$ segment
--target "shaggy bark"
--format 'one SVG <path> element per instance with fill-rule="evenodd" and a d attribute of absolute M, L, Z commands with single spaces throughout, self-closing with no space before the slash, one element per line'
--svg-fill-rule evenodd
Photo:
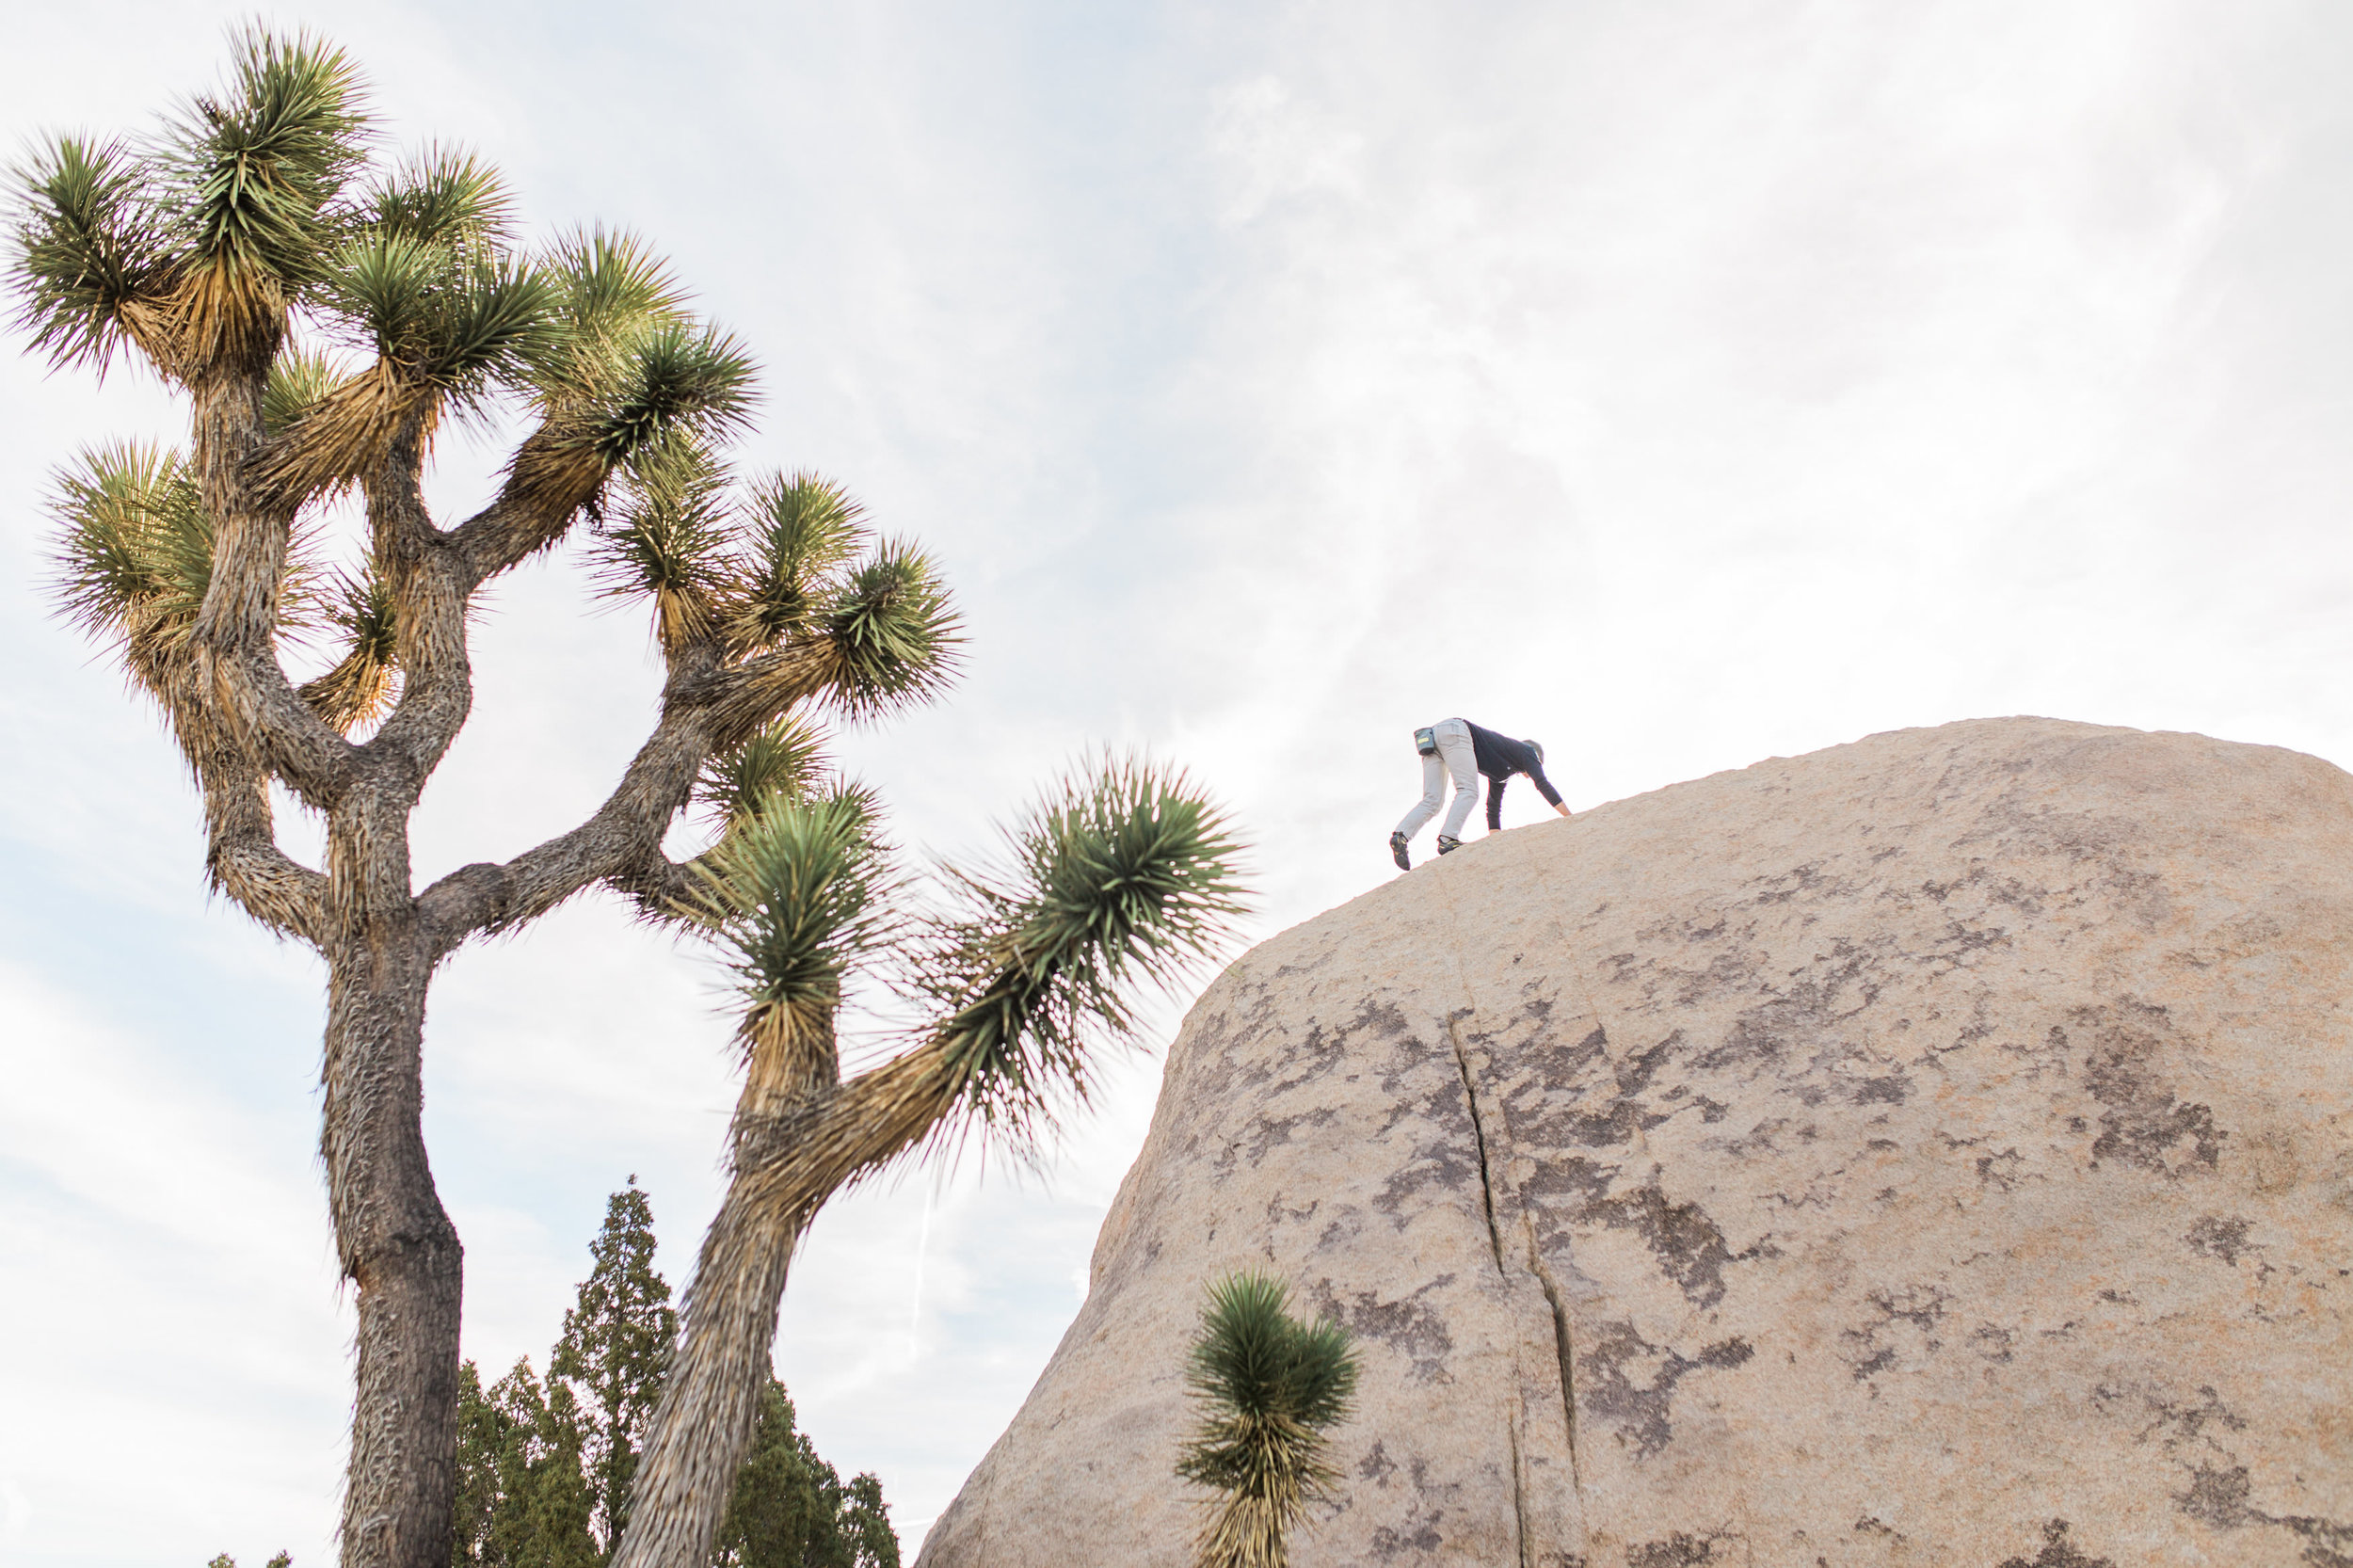
<path fill-rule="evenodd" d="M 434 967 L 475 933 L 514 928 L 601 880 L 662 909 L 686 881 L 659 847 L 711 749 L 716 653 L 702 646 L 674 655 L 662 720 L 607 803 L 587 823 L 504 866 L 467 866 L 417 898 L 411 890 L 408 817 L 472 708 L 466 606 L 484 582 L 557 537 L 602 475 L 565 467 L 513 480 L 483 516 L 456 532 L 436 528 L 421 498 L 424 416 L 408 419 L 364 482 L 375 561 L 392 589 L 402 695 L 373 740 L 357 745 L 325 723 L 294 688 L 274 649 L 292 516 L 257 507 L 245 475 L 263 440 L 260 374 L 240 371 L 196 382 L 196 456 L 204 502 L 216 527 L 214 573 L 194 636 L 190 674 L 166 698 L 204 796 L 213 885 L 270 927 L 316 945 L 329 963 L 322 1143 L 339 1263 L 358 1293 L 357 1386 L 343 1520 L 343 1560 L 349 1568 L 442 1568 L 449 1557 L 454 1496 L 464 1249 L 437 1192 L 421 1129 L 423 1023 Z M 299 866 L 277 845 L 266 780 L 275 775 L 328 819 L 325 872 Z"/>
<path fill-rule="evenodd" d="M 793 1248 L 831 1194 L 910 1149 L 953 1108 L 957 1095 L 936 1041 L 841 1084 L 829 1027 L 805 1049 L 756 1050 L 734 1121 L 730 1187 L 706 1238 L 681 1312 L 679 1349 L 634 1480 L 629 1524 L 612 1568 L 707 1568 L 735 1476 L 748 1449 Z"/>

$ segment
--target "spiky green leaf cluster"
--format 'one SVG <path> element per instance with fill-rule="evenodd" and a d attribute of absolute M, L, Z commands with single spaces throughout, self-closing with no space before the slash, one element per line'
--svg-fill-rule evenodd
<path fill-rule="evenodd" d="M 707 762 L 697 781 L 696 798 L 724 830 L 730 831 L 753 819 L 776 800 L 799 801 L 815 797 L 829 773 L 823 734 L 811 721 L 798 715 L 785 715 L 760 732 L 740 747 L 715 755 Z"/>
<path fill-rule="evenodd" d="M 17 321 L 57 367 L 88 363 L 102 374 L 132 330 L 141 305 L 158 298 L 168 279 L 164 239 L 150 202 L 146 168 L 120 141 L 98 141 L 60 136 L 9 174 L 17 197 L 11 228 L 11 284 L 18 299 Z"/>
<path fill-rule="evenodd" d="M 649 454 L 628 474 L 617 507 L 618 522 L 598 542 L 593 555 L 596 579 L 606 597 L 646 596 L 654 603 L 658 636 L 667 648 L 710 631 L 718 600 L 728 584 L 732 533 L 728 505 L 728 472 L 702 443 L 673 438 Z"/>
<path fill-rule="evenodd" d="M 730 646 L 745 652 L 775 646 L 807 633 L 839 590 L 834 577 L 867 541 L 863 507 L 839 485 L 807 470 L 771 476 L 752 486 L 746 505 L 744 563 L 737 591 L 730 598 L 728 631 Z"/>
<path fill-rule="evenodd" d="M 271 435 L 281 434 L 348 377 L 344 370 L 325 353 L 314 348 L 292 345 L 282 350 L 272 362 L 264 389 L 263 413 L 264 430 Z"/>
<path fill-rule="evenodd" d="M 728 333 L 697 323 L 686 308 L 686 296 L 661 259 L 634 235 L 596 229 L 561 239 L 545 263 L 554 330 L 530 353 L 524 376 L 550 418 L 562 423 L 575 440 L 611 468 L 634 462 L 662 444 L 680 437 L 711 445 L 725 441 L 744 424 L 755 396 L 756 369 L 744 346 Z"/>
<path fill-rule="evenodd" d="M 581 440 L 609 466 L 623 464 L 674 432 L 711 441 L 725 440 L 747 423 L 757 372 L 746 349 L 737 339 L 716 328 L 682 323 L 658 324 L 628 347 L 623 375 L 610 394 L 586 409 Z"/>
<path fill-rule="evenodd" d="M 1303 1323 L 1289 1315 L 1289 1288 L 1267 1274 L 1243 1271 L 1214 1283 L 1188 1358 L 1187 1384 L 1200 1409 L 1199 1421 L 1175 1466 L 1179 1476 L 1226 1495 L 1202 1531 L 1197 1568 L 1280 1568 L 1288 1560 L 1288 1533 L 1308 1502 L 1326 1489 L 1337 1475 L 1324 1458 L 1329 1433 L 1350 1412 L 1361 1368 L 1348 1331 L 1329 1318 Z"/>
<path fill-rule="evenodd" d="M 536 351 L 529 365 L 531 383 L 551 407 L 587 405 L 616 395 L 627 378 L 632 348 L 647 332 L 691 323 L 686 295 L 662 260 L 637 235 L 597 228 L 559 238 L 542 264 L 555 290 L 552 309 L 560 330 Z"/>
<path fill-rule="evenodd" d="M 229 91 L 196 97 L 170 123 L 158 153 L 168 179 L 163 202 L 177 240 L 196 264 L 238 278 L 269 278 L 294 290 L 319 280 L 338 216 L 332 204 L 365 164 L 367 125 L 357 65 L 343 52 L 299 32 L 288 37 L 253 27 L 241 31 Z"/>
<path fill-rule="evenodd" d="M 201 606 L 212 572 L 214 531 L 190 466 L 180 452 L 132 440 L 86 450 L 77 466 L 57 475 L 50 505 L 63 528 L 56 552 L 53 591 L 67 618 L 92 637 L 125 644 L 143 654 L 169 652 L 184 642 Z"/>
<path fill-rule="evenodd" d="M 889 540 L 848 573 L 840 593 L 818 616 L 823 634 L 835 648 L 840 664 L 829 694 L 832 701 L 853 718 L 871 716 L 937 692 L 953 676 L 959 622 L 945 585 L 930 557 L 907 540 Z"/>
<path fill-rule="evenodd" d="M 340 635 L 343 650 L 335 666 L 300 688 L 300 696 L 333 727 L 344 731 L 374 722 L 391 706 L 397 685 L 397 609 L 389 584 L 379 572 L 370 571 L 359 576 L 337 574 L 327 593 L 323 619 Z"/>
<path fill-rule="evenodd" d="M 891 928 L 890 899 L 898 881 L 876 837 L 872 797 L 854 789 L 809 800 L 776 799 L 696 862 L 699 886 L 690 907 L 725 949 L 746 1008 L 744 1036 L 757 1034 L 771 1015 L 829 1027 L 851 968 L 888 941 Z"/>
<path fill-rule="evenodd" d="M 293 377 L 268 420 L 274 434 L 288 435 L 301 416 L 315 416 L 300 452 L 277 452 L 262 472 L 266 493 L 285 504 L 346 479 L 383 450 L 376 426 L 444 410 L 473 414 L 502 390 L 527 393 L 568 445 L 611 469 L 679 435 L 720 440 L 741 426 L 752 400 L 754 366 L 740 342 L 694 319 L 666 268 L 634 238 L 597 232 L 566 239 L 539 263 L 515 248 L 510 200 L 491 168 L 463 152 L 432 148 L 362 189 L 371 136 L 356 67 L 344 53 L 310 37 L 253 27 L 237 34 L 231 77 L 219 92 L 195 97 L 146 144 L 58 137 L 16 169 L 11 280 L 21 322 L 55 362 L 105 365 L 124 342 L 139 347 L 164 375 L 184 379 L 224 364 L 257 372 L 278 355 L 293 307 L 375 356 L 382 374 L 328 408 L 325 386 Z"/>
<path fill-rule="evenodd" d="M 1223 943 L 1244 904 L 1236 864 L 1241 846 L 1226 820 L 1182 774 L 1132 760 L 1108 760 L 1061 782 L 1009 836 L 1010 864 L 994 872 L 951 872 L 967 910 L 932 925 L 914 985 L 920 996 L 946 1013 L 940 1027 L 967 1108 L 1019 1143 L 1060 1096 L 1087 1097 L 1092 1048 L 1098 1039 L 1126 1037 L 1134 1024 L 1127 989 L 1134 980 L 1167 984 Z"/>
<path fill-rule="evenodd" d="M 48 506 L 60 528 L 52 552 L 51 593 L 64 616 L 87 634 L 119 648 L 133 678 L 159 696 L 165 665 L 186 649 L 213 572 L 215 532 L 192 466 L 181 452 L 151 443 L 128 440 L 87 449 L 55 478 Z M 280 627 L 289 631 L 302 625 L 312 598 L 306 541 L 298 536 L 289 554 L 280 596 Z"/>

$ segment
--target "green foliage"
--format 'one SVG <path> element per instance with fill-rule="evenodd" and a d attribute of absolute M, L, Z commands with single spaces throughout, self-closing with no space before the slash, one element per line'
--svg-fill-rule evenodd
<path fill-rule="evenodd" d="M 775 800 L 804 801 L 816 795 L 829 771 L 822 733 L 810 721 L 793 714 L 778 719 L 740 746 L 712 758 L 697 781 L 696 797 L 723 829 L 730 831 L 749 822 Z"/>
<path fill-rule="evenodd" d="M 879 1482 L 869 1474 L 846 1483 L 816 1452 L 808 1436 L 794 1430 L 795 1413 L 782 1384 L 771 1376 L 761 1389 L 755 1434 L 719 1533 L 713 1559 L 714 1568 L 900 1568 L 899 1545 L 881 1497 Z"/>
<path fill-rule="evenodd" d="M 10 283 L 19 300 L 17 321 L 56 367 L 88 363 L 103 375 L 126 333 L 125 310 L 156 291 L 165 270 L 164 243 L 147 196 L 145 169 L 123 143 L 60 136 L 9 173 L 17 194 Z"/>
<path fill-rule="evenodd" d="M 543 1388 L 526 1358 L 486 1391 L 471 1361 L 461 1367 L 456 1528 L 453 1548 L 453 1568 L 595 1568 L 602 1560 L 589 1528 L 592 1503 L 583 1464 L 584 1431 L 579 1408 L 568 1385 L 553 1379 Z"/>
<path fill-rule="evenodd" d="M 969 1108 L 1019 1141 L 1059 1094 L 1087 1096 L 1090 1047 L 1096 1036 L 1125 1037 L 1134 1020 L 1120 987 L 1132 976 L 1165 984 L 1221 943 L 1244 904 L 1234 862 L 1241 846 L 1225 820 L 1183 775 L 1137 761 L 1107 760 L 1062 781 L 1007 837 L 1010 865 L 993 871 L 950 872 L 966 912 L 932 924 L 915 986 L 935 1006 L 950 1009 L 943 1025 Z"/>
<path fill-rule="evenodd" d="M 195 97 L 171 125 L 161 166 L 172 177 L 168 200 L 174 237 L 198 260 L 232 274 L 270 277 L 295 286 L 319 278 L 337 218 L 329 206 L 364 166 L 366 128 L 357 67 L 344 53 L 300 32 L 286 38 L 255 25 L 234 35 L 237 55 L 228 93 Z"/>
<path fill-rule="evenodd" d="M 1189 1359 L 1187 1383 L 1201 1410 L 1200 1419 L 1176 1465 L 1176 1475 L 1225 1495 L 1203 1533 L 1196 1557 L 1197 1568 L 1280 1568 L 1288 1560 L 1287 1536 L 1308 1502 L 1322 1495 L 1337 1475 L 1324 1460 L 1327 1431 L 1348 1416 L 1360 1371 L 1348 1332 L 1330 1319 L 1303 1324 L 1288 1315 L 1289 1288 L 1264 1273 L 1240 1272 L 1213 1284 Z"/>
<path fill-rule="evenodd" d="M 945 585 L 929 558 L 906 540 L 888 541 L 850 573 L 840 593 L 819 617 L 823 632 L 837 651 L 840 669 L 826 696 L 852 718 L 868 717 L 934 695 L 953 677 L 959 623 Z"/>
<path fill-rule="evenodd" d="M 554 313 L 561 330 L 535 351 L 529 362 L 529 382 L 550 408 L 579 407 L 614 394 L 627 376 L 630 349 L 650 329 L 689 323 L 685 294 L 662 261 L 636 235 L 597 229 L 559 239 L 544 264 L 555 289 Z"/>
<path fill-rule="evenodd" d="M 291 1568 L 292 1560 L 290 1552 L 281 1550 L 268 1560 L 265 1568 Z M 207 1564 L 207 1568 L 236 1568 L 234 1559 L 225 1553 L 218 1555 Z"/>
<path fill-rule="evenodd" d="M 829 796 L 797 801 L 778 797 L 696 863 L 701 885 L 693 909 L 726 948 L 747 1010 L 742 1034 L 749 1040 L 782 1023 L 796 1027 L 830 1018 L 841 997 L 844 976 L 858 960 L 884 944 L 892 912 L 887 906 L 895 880 L 874 838 L 872 799 L 856 791 L 845 791 Z"/>
<path fill-rule="evenodd" d="M 320 350 L 291 345 L 281 351 L 271 365 L 264 397 L 264 425 L 270 435 L 280 434 L 347 378 L 346 373 Z"/>
<path fill-rule="evenodd" d="M 590 1246 L 593 1267 L 564 1320 L 563 1334 L 550 1360 L 551 1377 L 566 1379 L 579 1393 L 584 1431 L 584 1452 L 597 1533 L 609 1548 L 626 1525 L 629 1491 L 640 1440 L 659 1396 L 664 1370 L 678 1326 L 669 1286 L 654 1267 L 656 1242 L 649 1202 L 632 1176 L 626 1190 L 612 1194 L 602 1226 Z"/>
<path fill-rule="evenodd" d="M 529 355 L 554 330 L 550 314 L 554 290 L 529 264 L 487 246 L 429 237 L 389 223 L 364 229 L 338 248 L 319 292 L 325 308 L 354 336 L 412 382 L 430 386 L 461 413 L 477 410 L 491 392 L 520 377 Z"/>
<path fill-rule="evenodd" d="M 724 579 L 730 531 L 727 503 L 728 472 L 712 453 L 699 442 L 673 438 L 632 466 L 618 508 L 618 523 L 600 540 L 592 555 L 596 576 L 606 597 L 644 596 L 654 601 L 657 633 L 666 648 L 708 631 Z"/>
<path fill-rule="evenodd" d="M 728 605 L 728 631 L 730 647 L 741 653 L 764 649 L 806 634 L 821 610 L 840 594 L 835 575 L 867 540 L 863 508 L 840 486 L 803 470 L 769 477 L 751 488 L 744 565 Z"/>
<path fill-rule="evenodd" d="M 633 1178 L 610 1198 L 604 1223 L 590 1246 L 592 1264 L 540 1384 L 527 1360 L 486 1390 L 472 1361 L 461 1368 L 457 1498 L 453 1568 L 594 1568 L 609 1560 L 627 1521 L 628 1496 L 647 1423 L 661 1399 L 677 1326 L 668 1286 L 654 1266 L 656 1241 L 649 1201 Z M 757 1435 L 733 1489 L 716 1563 L 722 1568 L 899 1568 L 899 1548 L 878 1482 L 871 1474 L 844 1482 L 794 1425 L 794 1410 L 773 1376 L 761 1396 Z"/>
<path fill-rule="evenodd" d="M 713 442 L 734 434 L 747 423 L 756 371 L 745 346 L 729 334 L 688 322 L 663 320 L 643 330 L 622 354 L 621 373 L 607 394 L 595 400 L 584 411 L 581 440 L 610 467 L 624 464 L 673 432 Z"/>
<path fill-rule="evenodd" d="M 335 666 L 300 687 L 300 695 L 328 722 L 344 732 L 376 720 L 390 708 L 398 684 L 396 609 L 389 584 L 373 569 L 357 576 L 338 573 L 328 585 L 323 619 L 341 635 L 344 650 Z"/>
<path fill-rule="evenodd" d="M 88 634 L 131 647 L 135 675 L 152 680 L 155 659 L 183 646 L 201 606 L 212 570 L 214 534 L 191 465 L 176 451 L 131 440 L 84 451 L 77 467 L 58 475 L 49 506 L 64 528 L 54 557 L 53 594 L 67 617 Z"/>

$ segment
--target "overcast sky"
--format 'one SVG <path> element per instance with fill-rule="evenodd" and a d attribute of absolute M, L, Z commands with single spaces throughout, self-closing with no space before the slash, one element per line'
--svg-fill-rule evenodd
<path fill-rule="evenodd" d="M 2275 744 L 2353 761 L 2352 490 L 2353 12 L 2263 0 L 1680 4 L 549 4 L 369 2 L 279 6 L 365 61 L 391 136 L 461 141 L 504 168 L 536 232 L 596 220 L 643 231 L 764 363 L 765 402 L 744 464 L 821 468 L 944 559 L 970 625 L 969 674 L 952 704 L 843 742 L 909 843 L 965 850 L 1090 743 L 1140 745 L 1193 768 L 1255 840 L 1265 936 L 1392 875 L 1382 840 L 1419 787 L 1409 730 L 1452 713 L 1541 740 L 1573 808 L 1894 728 L 2021 712 Z M 152 716 L 44 607 L 45 477 L 77 445 L 123 433 L 182 438 L 182 417 L 151 382 L 45 375 L 11 337 L 0 384 L 0 1560 L 29 1565 L 328 1561 L 346 1414 L 349 1310 L 337 1292 L 314 1147 L 321 971 L 202 893 L 198 807 Z M 715 967 L 586 900 L 444 972 L 427 1027 L 427 1139 L 468 1251 L 467 1352 L 491 1375 L 553 1341 L 607 1193 L 634 1173 L 650 1191 L 674 1286 L 713 1206 L 732 1080 Z M 1045 1180 L 972 1168 L 840 1202 L 820 1222 L 789 1290 L 776 1362 L 824 1456 L 881 1475 L 909 1550 L 1010 1416 L 1076 1308 L 1096 1226 L 1147 1124 L 1158 1064 L 1133 1062 Z M 418 876 L 525 849 L 589 810 L 648 728 L 658 675 L 642 616 L 588 604 L 577 563 L 559 555 L 503 582 L 478 632 L 480 700 L 417 821 Z M 43 128 L 128 129 L 216 74 L 232 8 L 195 0 L 8 0 L 0 111 L 11 148 Z M 496 454 L 449 440 L 431 494 L 451 517 L 484 499 Z"/>

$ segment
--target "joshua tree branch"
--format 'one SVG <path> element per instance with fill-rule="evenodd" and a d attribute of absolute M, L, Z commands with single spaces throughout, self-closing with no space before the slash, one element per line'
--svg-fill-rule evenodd
<path fill-rule="evenodd" d="M 212 702 L 239 739 L 313 807 L 330 810 L 358 776 L 357 751 L 301 698 L 278 661 L 274 647 L 292 516 L 256 510 L 241 468 L 262 440 L 262 394 L 265 372 L 208 375 L 196 382 L 196 464 L 207 511 L 216 520 L 212 575 L 195 630 L 194 646 L 200 672 L 210 681 Z"/>
<path fill-rule="evenodd" d="M 207 871 L 215 886 L 264 925 L 324 949 L 330 936 L 327 915 L 327 877 L 287 856 L 275 840 L 273 816 L 264 776 L 238 748 L 216 746 L 198 763 L 208 830 Z"/>
<path fill-rule="evenodd" d="M 477 932 L 508 930 L 543 915 L 596 882 L 608 881 L 644 901 L 665 890 L 685 874 L 661 853 L 662 839 L 690 799 L 694 782 L 712 749 L 710 714 L 701 705 L 680 700 L 680 694 L 704 686 L 715 656 L 709 645 L 692 644 L 674 651 L 662 718 L 603 805 L 585 823 L 503 864 L 475 863 L 453 872 L 425 890 L 419 903 L 429 949 L 438 961 Z"/>
<path fill-rule="evenodd" d="M 396 661 L 402 673 L 401 697 L 376 736 L 362 749 L 372 758 L 398 756 L 419 792 L 471 713 L 472 692 L 467 625 L 470 577 L 450 537 L 432 523 L 421 491 L 424 410 L 408 419 L 364 486 L 377 567 L 392 586 L 396 617 Z"/>
<path fill-rule="evenodd" d="M 518 449 L 500 496 L 488 507 L 447 536 L 462 571 L 468 592 L 561 538 L 576 512 L 593 498 L 605 478 L 605 464 L 589 450 L 568 440 L 552 420 L 526 439 Z"/>

